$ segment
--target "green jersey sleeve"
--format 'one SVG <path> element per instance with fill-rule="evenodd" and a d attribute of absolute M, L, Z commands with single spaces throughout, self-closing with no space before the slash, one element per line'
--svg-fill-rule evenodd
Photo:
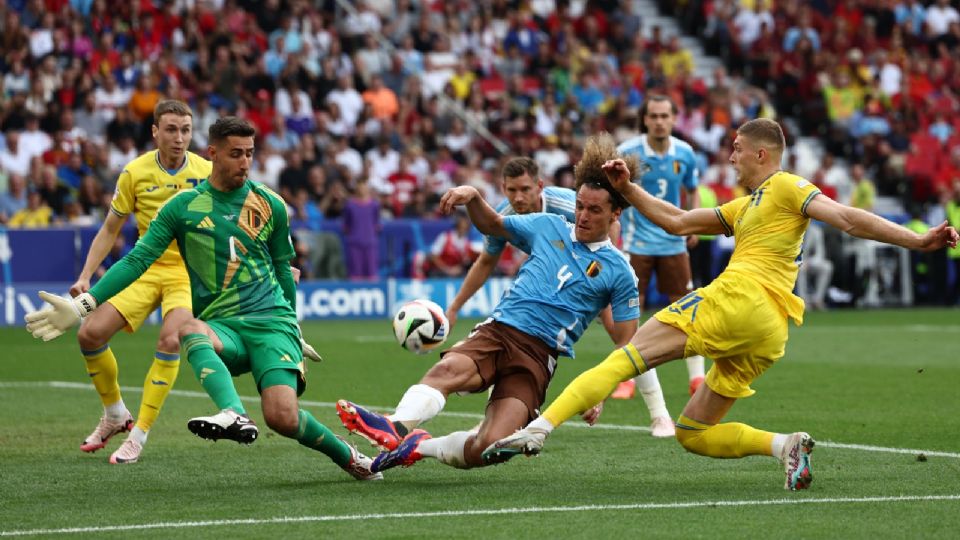
<path fill-rule="evenodd" d="M 272 217 L 274 221 L 271 235 L 268 241 L 268 245 L 276 276 L 284 296 L 295 311 L 296 308 L 296 285 L 293 279 L 289 261 L 295 257 L 295 251 L 291 239 L 288 214 L 286 204 L 276 196 L 268 197 L 273 207 Z"/>
<path fill-rule="evenodd" d="M 172 198 L 160 210 L 149 226 L 144 236 L 138 240 L 133 250 L 126 255 L 109 269 L 103 277 L 89 291 L 100 304 L 113 297 L 135 281 L 164 253 L 174 238 L 176 220 L 178 204 Z"/>

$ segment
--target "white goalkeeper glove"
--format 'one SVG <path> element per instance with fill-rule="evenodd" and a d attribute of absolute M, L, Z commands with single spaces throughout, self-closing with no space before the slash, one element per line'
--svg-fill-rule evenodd
<path fill-rule="evenodd" d="M 302 330 L 298 327 L 298 332 L 300 335 L 300 341 L 302 350 L 302 354 L 303 358 L 316 362 L 322 361 L 322 358 L 315 348 L 305 341 L 303 337 Z"/>
<path fill-rule="evenodd" d="M 83 293 L 74 298 L 56 296 L 45 291 L 40 291 L 39 295 L 41 299 L 46 301 L 49 305 L 38 311 L 31 312 L 25 316 L 26 328 L 36 338 L 49 341 L 58 337 L 72 327 L 78 324 L 97 308 L 97 301 L 90 293 Z"/>

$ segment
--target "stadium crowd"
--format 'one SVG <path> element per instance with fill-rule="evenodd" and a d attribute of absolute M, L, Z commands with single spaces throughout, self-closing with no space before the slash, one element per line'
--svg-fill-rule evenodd
<path fill-rule="evenodd" d="M 108 209 L 115 179 L 123 165 L 151 146 L 152 107 L 164 96 L 185 100 L 194 110 L 194 150 L 204 153 L 207 127 L 227 112 L 248 118 L 258 129 L 256 164 L 250 176 L 278 191 L 289 204 L 305 277 L 331 275 L 319 254 L 335 252 L 340 243 L 330 228 L 347 221 L 357 237 L 379 230 L 383 219 L 435 216 L 440 195 L 454 185 L 474 185 L 492 205 L 499 201 L 498 172 L 506 157 L 525 154 L 538 160 L 546 183 L 570 187 L 584 137 L 605 129 L 621 140 L 637 132 L 637 112 L 645 96 L 665 93 L 680 107 L 676 131 L 697 150 L 702 180 L 719 204 L 740 194 L 727 159 L 734 129 L 751 117 L 780 118 L 792 145 L 802 134 L 820 138 L 826 151 L 821 159 L 793 152 L 791 166 L 837 199 L 873 209 L 877 195 L 894 197 L 923 224 L 947 217 L 960 226 L 960 50 L 960 16 L 950 1 L 822 0 L 801 3 L 754 0 L 692 0 L 659 4 L 727 63 L 707 77 L 694 77 L 696 57 L 656 26 L 646 35 L 630 0 L 449 1 L 371 0 L 355 2 L 276 0 L 8 0 L 0 5 L 0 223 L 9 227 L 96 224 Z M 932 264 L 946 275 L 948 263 L 960 270 L 960 251 Z"/>

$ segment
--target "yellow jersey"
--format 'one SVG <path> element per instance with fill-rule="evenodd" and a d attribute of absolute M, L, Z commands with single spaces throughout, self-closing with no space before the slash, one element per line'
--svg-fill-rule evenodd
<path fill-rule="evenodd" d="M 159 152 L 155 150 L 145 153 L 128 163 L 119 176 L 110 210 L 119 217 L 124 218 L 133 212 L 136 220 L 139 236 L 143 238 L 150 223 L 154 218 L 162 205 L 171 197 L 182 190 L 194 188 L 202 181 L 209 177 L 213 165 L 204 158 L 188 151 L 183 165 L 176 171 L 167 171 L 159 161 Z M 176 246 L 172 243 L 156 262 L 160 264 L 182 264 L 181 256 Z"/>
<path fill-rule="evenodd" d="M 802 258 L 802 241 L 810 220 L 806 213 L 807 206 L 821 190 L 805 179 L 796 175 L 780 171 L 767 178 L 752 194 L 731 201 L 715 209 L 727 235 L 735 237 L 735 247 L 727 268 L 717 279 L 740 279 L 744 277 L 755 280 L 770 294 L 785 315 L 802 325 L 804 304 L 802 299 L 792 293 Z"/>

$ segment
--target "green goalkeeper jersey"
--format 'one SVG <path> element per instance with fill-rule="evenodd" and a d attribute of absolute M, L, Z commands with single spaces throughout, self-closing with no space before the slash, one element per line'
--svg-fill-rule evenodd
<path fill-rule="evenodd" d="M 90 291 L 99 303 L 106 301 L 138 278 L 161 255 L 172 240 L 176 240 L 190 277 L 194 317 L 204 320 L 241 316 L 256 317 L 288 318 L 295 323 L 295 287 L 289 264 L 294 255 L 285 203 L 273 192 L 258 182 L 247 180 L 241 188 L 230 192 L 217 191 L 206 181 L 196 188 L 182 192 L 169 199 L 159 212 L 133 250 L 112 267 Z"/>

